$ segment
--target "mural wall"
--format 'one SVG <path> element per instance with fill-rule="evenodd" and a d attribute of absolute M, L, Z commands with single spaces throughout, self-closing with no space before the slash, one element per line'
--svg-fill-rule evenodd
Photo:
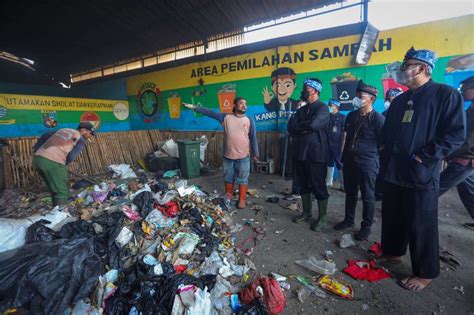
<path fill-rule="evenodd" d="M 248 113 L 256 122 L 258 131 L 285 130 L 289 112 L 299 98 L 303 80 L 308 77 L 318 77 L 323 83 L 321 98 L 324 102 L 331 98 L 340 99 L 344 110 L 350 110 L 357 80 L 362 79 L 366 82 L 379 88 L 380 92 L 397 85 L 392 79 L 387 77 L 385 66 L 397 60 L 402 60 L 406 51 L 412 46 L 435 50 L 439 57 L 433 77 L 435 81 L 454 84 L 470 73 L 449 67 L 450 59 L 474 53 L 474 43 L 470 34 L 474 26 L 473 15 L 464 17 L 423 24 L 380 32 L 369 65 L 365 66 L 354 66 L 353 61 L 360 39 L 359 35 L 341 37 L 282 47 L 199 63 L 195 63 L 128 78 L 127 85 L 132 129 L 211 130 L 219 130 L 220 126 L 217 122 L 181 107 L 180 102 L 186 102 L 201 105 L 222 112 L 230 112 L 234 96 L 246 97 L 248 104 Z M 380 94 L 375 106 L 377 110 L 383 111 L 384 93 Z"/>
<path fill-rule="evenodd" d="M 130 130 L 129 107 L 126 95 L 126 80 L 114 80 L 88 86 L 83 86 L 71 89 L 66 89 L 47 86 L 31 85 L 27 86 L 14 84 L 0 83 L 0 138 L 5 137 L 38 136 L 46 131 L 61 128 L 76 128 L 80 121 L 89 121 L 96 127 L 99 132 Z"/>
<path fill-rule="evenodd" d="M 190 131 L 209 131 L 222 129 L 217 122 L 182 107 L 181 103 L 186 102 L 204 106 L 220 112 L 231 112 L 232 100 L 237 96 L 246 97 L 248 104 L 248 115 L 255 120 L 258 131 L 285 131 L 288 117 L 300 95 L 303 81 L 308 77 L 318 77 L 323 83 L 321 99 L 326 102 L 331 98 L 338 98 L 345 110 L 350 110 L 357 80 L 362 79 L 366 82 L 379 88 L 379 97 L 375 106 L 376 110 L 383 111 L 383 91 L 396 84 L 386 73 L 385 65 L 401 59 L 411 46 L 435 50 L 439 56 L 433 76 L 435 81 L 457 86 L 461 80 L 474 74 L 474 42 L 471 34 L 474 27 L 474 15 L 462 17 L 384 31 L 380 32 L 368 66 L 355 66 L 352 62 L 357 51 L 360 35 L 343 36 L 300 44 L 286 46 L 224 58 L 194 63 L 122 79 L 97 83 L 70 89 L 54 89 L 36 86 L 22 86 L 0 83 L 0 137 L 37 136 L 48 130 L 66 127 L 76 127 L 79 121 L 90 121 L 101 131 L 117 131 L 151 129 Z"/>

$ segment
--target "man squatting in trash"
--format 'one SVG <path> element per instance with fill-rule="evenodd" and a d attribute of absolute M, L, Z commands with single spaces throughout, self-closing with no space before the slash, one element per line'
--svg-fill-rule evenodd
<path fill-rule="evenodd" d="M 318 203 L 319 215 L 317 220 L 311 222 L 311 229 L 317 231 L 322 231 L 326 225 L 326 215 L 329 195 L 326 184 L 327 166 L 330 159 L 330 154 L 328 128 L 330 117 L 328 106 L 318 98 L 322 89 L 322 84 L 320 80 L 315 78 L 305 80 L 301 95 L 301 99 L 306 102 L 306 105 L 298 109 L 296 113 L 291 117 L 288 123 L 288 131 L 290 136 L 294 138 L 294 155 L 297 177 L 299 180 L 303 211 L 302 215 L 293 218 L 293 222 L 298 223 L 311 220 L 312 214 L 312 198 L 311 193 L 313 193 Z"/>
<path fill-rule="evenodd" d="M 41 136 L 33 147 L 34 154 L 33 161 L 33 166 L 45 181 L 51 193 L 53 205 L 63 205 L 67 203 L 69 195 L 67 180 L 68 173 L 67 169 L 67 165 L 75 160 L 86 145 L 86 140 L 95 135 L 93 125 L 88 122 L 81 122 L 76 129 L 67 128 L 63 128 L 56 131 L 51 131 L 46 133 Z"/>
<path fill-rule="evenodd" d="M 399 262 L 409 246 L 413 274 L 398 283 L 407 290 L 418 291 L 423 289 L 440 274 L 438 226 L 438 198 L 440 186 L 440 169 L 442 160 L 459 149 L 466 139 L 466 121 L 461 94 L 455 89 L 447 85 L 435 83 L 432 79 L 432 72 L 435 66 L 435 53 L 430 50 L 416 50 L 412 47 L 406 54 L 402 63 L 392 74 L 398 83 L 406 86 L 410 89 L 395 98 L 388 110 L 383 130 L 383 141 L 380 152 L 384 181 L 382 207 L 382 231 L 381 242 L 383 255 L 378 262 Z"/>
<path fill-rule="evenodd" d="M 373 109 L 373 105 L 378 95 L 378 90 L 374 87 L 359 81 L 356 91 L 357 95 L 353 100 L 353 105 L 356 110 L 349 113 L 345 121 L 344 131 L 346 132 L 346 139 L 342 156 L 344 179 L 344 189 L 346 193 L 345 202 L 345 214 L 343 220 L 333 227 L 337 230 L 343 230 L 354 226 L 355 214 L 358 198 L 358 193 L 360 188 L 362 198 L 363 208 L 361 228 L 355 235 L 355 239 L 359 241 L 365 240 L 369 237 L 374 219 L 375 205 L 375 185 L 377 176 L 379 169 L 379 157 L 378 153 L 379 147 L 382 141 L 382 129 L 384 122 L 384 117 Z"/>
<path fill-rule="evenodd" d="M 239 185 L 239 196 L 237 208 L 241 209 L 245 208 L 248 179 L 250 172 L 250 158 L 251 152 L 253 161 L 258 161 L 259 154 L 256 133 L 256 129 L 254 121 L 245 115 L 247 108 L 247 102 L 245 98 L 238 97 L 233 100 L 234 107 L 232 114 L 228 114 L 216 112 L 203 107 L 199 107 L 193 104 L 183 103 L 185 107 L 212 118 L 216 119 L 222 126 L 224 130 L 224 154 L 223 159 L 224 181 L 226 194 L 229 199 L 233 199 L 234 184 Z"/>

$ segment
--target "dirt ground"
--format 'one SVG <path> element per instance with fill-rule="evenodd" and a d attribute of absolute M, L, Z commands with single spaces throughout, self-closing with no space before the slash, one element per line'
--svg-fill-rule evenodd
<path fill-rule="evenodd" d="M 402 264 L 389 269 L 394 277 L 373 283 L 355 280 L 341 271 L 347 266 L 347 259 L 369 259 L 368 248 L 375 242 L 380 241 L 381 218 L 381 204 L 377 203 L 375 226 L 369 240 L 345 249 L 340 248 L 337 242 L 343 234 L 355 232 L 360 226 L 362 206 L 359 199 L 356 220 L 356 228 L 340 232 L 333 230 L 331 226 L 343 219 L 344 209 L 344 193 L 331 188 L 328 212 L 328 228 L 323 232 L 312 232 L 308 223 L 294 224 L 291 219 L 295 212 L 265 201 L 267 196 L 276 195 L 282 197 L 281 192 L 286 188 L 291 188 L 291 181 L 286 181 L 275 175 L 252 174 L 249 188 L 256 188 L 260 198 L 249 198 L 249 203 L 263 206 L 264 210 L 257 213 L 248 209 L 236 211 L 234 223 L 252 222 L 254 226 L 262 226 L 266 228 L 266 238 L 256 246 L 251 258 L 261 273 L 275 272 L 286 275 L 316 275 L 312 272 L 297 265 L 293 261 L 313 256 L 321 260 L 321 254 L 328 250 L 334 252 L 337 269 L 336 276 L 352 284 L 355 293 L 354 300 L 348 301 L 333 298 L 323 299 L 310 295 L 301 303 L 297 298 L 297 290 L 301 287 L 295 280 L 290 281 L 291 287 L 290 291 L 285 291 L 287 298 L 287 307 L 284 314 L 353 313 L 434 314 L 474 314 L 474 231 L 463 227 L 461 223 L 468 222 L 470 218 L 455 190 L 451 190 L 439 200 L 439 222 L 440 252 L 447 251 L 454 255 L 461 264 L 455 271 L 450 269 L 448 265 L 441 261 L 441 276 L 421 292 L 410 292 L 401 288 L 395 281 L 411 274 L 410 258 L 406 255 Z M 201 186 L 203 190 L 223 192 L 222 175 L 187 180 L 188 182 Z M 250 229 L 245 229 L 237 234 L 238 241 L 247 238 L 250 234 Z"/>

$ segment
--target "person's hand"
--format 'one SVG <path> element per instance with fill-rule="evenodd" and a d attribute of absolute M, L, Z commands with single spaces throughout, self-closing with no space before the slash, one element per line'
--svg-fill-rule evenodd
<path fill-rule="evenodd" d="M 259 160 L 259 157 L 254 156 L 253 158 L 252 156 L 252 160 L 256 162 Z"/>
<path fill-rule="evenodd" d="M 262 92 L 264 98 L 264 102 L 265 104 L 269 104 L 271 101 L 272 97 L 269 91 L 267 86 L 266 85 Z"/>
<path fill-rule="evenodd" d="M 417 154 L 414 159 L 418 162 L 422 164 L 423 162 L 419 156 Z"/>
<path fill-rule="evenodd" d="M 197 107 L 197 106 L 193 104 L 185 103 L 183 101 L 182 105 L 187 108 L 193 110 Z"/>

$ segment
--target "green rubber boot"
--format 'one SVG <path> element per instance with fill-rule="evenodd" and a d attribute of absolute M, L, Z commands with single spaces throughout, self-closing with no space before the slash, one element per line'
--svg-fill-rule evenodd
<path fill-rule="evenodd" d="M 311 194 L 306 194 L 301 196 L 303 211 L 301 215 L 294 217 L 292 221 L 295 223 L 299 223 L 310 220 L 312 216 L 312 199 Z"/>
<path fill-rule="evenodd" d="M 326 216 L 328 203 L 328 199 L 324 200 L 317 200 L 319 212 L 318 218 L 317 220 L 312 222 L 311 224 L 311 228 L 313 231 L 317 231 L 319 232 L 325 229 L 326 225 Z"/>

